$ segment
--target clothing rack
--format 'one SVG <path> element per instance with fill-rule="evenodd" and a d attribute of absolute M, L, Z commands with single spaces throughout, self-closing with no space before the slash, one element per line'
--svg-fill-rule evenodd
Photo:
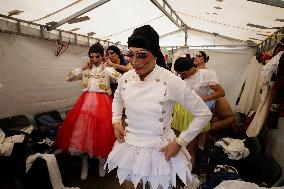
<path fill-rule="evenodd" d="M 257 46 L 256 54 L 258 54 L 265 51 L 272 49 L 283 37 L 284 39 L 284 27 L 283 27 L 279 29 L 271 35 L 269 36 L 264 40 Z"/>

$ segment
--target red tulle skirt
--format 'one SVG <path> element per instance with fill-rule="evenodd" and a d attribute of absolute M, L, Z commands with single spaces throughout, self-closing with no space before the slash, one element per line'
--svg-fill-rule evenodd
<path fill-rule="evenodd" d="M 56 137 L 55 142 L 56 147 L 64 151 L 79 152 L 87 153 L 91 156 L 95 156 L 99 157 L 106 158 L 112 149 L 115 141 L 114 131 L 112 125 L 112 99 L 110 95 L 104 93 L 90 92 L 84 92 L 73 107 L 68 113 Z"/>

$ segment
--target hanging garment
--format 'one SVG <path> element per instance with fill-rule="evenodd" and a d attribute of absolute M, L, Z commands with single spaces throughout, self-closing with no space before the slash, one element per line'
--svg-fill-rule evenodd
<path fill-rule="evenodd" d="M 253 120 L 249 126 L 249 127 L 246 132 L 247 136 L 250 137 L 254 137 L 258 136 L 259 133 L 262 128 L 265 121 L 267 117 L 270 106 L 271 100 L 271 88 L 273 84 L 273 81 L 271 81 L 272 76 L 277 70 L 280 58 L 283 53 L 283 51 L 281 51 L 268 62 L 262 69 L 260 81 L 261 91 L 260 103 L 257 110 Z"/>
<path fill-rule="evenodd" d="M 259 91 L 260 89 L 259 82 L 259 78 L 263 65 L 258 62 L 255 56 L 251 58 L 250 63 L 247 68 L 246 78 L 246 82 L 240 99 L 239 103 L 237 107 L 237 111 L 246 115 L 251 111 L 256 111 L 260 101 L 260 95 Z"/>
<path fill-rule="evenodd" d="M 284 101 L 284 54 L 282 54 L 278 64 L 277 73 L 275 78 L 275 82 L 273 88 L 273 94 L 272 102 L 270 108 L 269 114 L 268 115 L 267 124 L 269 128 L 277 128 L 278 124 L 278 120 L 280 115 L 280 107 L 281 105 Z"/>

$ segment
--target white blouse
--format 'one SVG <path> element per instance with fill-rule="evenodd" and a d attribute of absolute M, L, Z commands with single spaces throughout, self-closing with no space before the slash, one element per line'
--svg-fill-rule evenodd
<path fill-rule="evenodd" d="M 125 113 L 127 117 L 126 122 L 127 123 L 125 141 L 133 145 L 141 147 L 160 147 L 175 139 L 175 135 L 171 127 L 173 106 L 177 101 L 189 109 L 196 116 L 190 124 L 187 130 L 182 132 L 178 137 L 177 142 L 182 145 L 185 146 L 196 137 L 211 118 L 212 114 L 208 107 L 200 97 L 194 92 L 190 88 L 186 87 L 186 82 L 182 80 L 169 71 L 156 65 L 153 71 L 142 81 L 140 79 L 135 70 L 131 70 L 126 73 L 119 79 L 117 89 L 114 95 L 113 106 L 113 123 L 121 123 L 122 113 L 123 108 L 125 108 Z"/>
<path fill-rule="evenodd" d="M 262 86 L 266 84 L 270 84 L 268 85 L 272 86 L 274 82 L 270 80 L 275 72 L 276 74 L 278 67 L 279 61 L 281 57 L 281 56 L 284 52 L 284 51 L 280 51 L 278 54 L 273 57 L 272 58 L 271 60 L 262 67 L 262 73 L 264 77 L 263 82 L 261 85 Z"/>
<path fill-rule="evenodd" d="M 186 79 L 185 80 L 188 86 L 194 91 L 201 97 L 210 95 L 213 91 L 212 90 L 209 86 L 219 84 L 219 81 L 216 74 L 214 70 L 201 69 L 197 69 L 199 70 L 193 75 L 192 75 Z"/>
<path fill-rule="evenodd" d="M 97 92 L 104 92 L 110 94 L 112 93 L 110 86 L 110 82 L 117 82 L 118 78 L 122 75 L 118 72 L 112 67 L 106 67 L 104 68 L 101 63 L 101 65 L 97 66 L 98 67 L 94 66 L 90 69 L 87 69 L 83 71 L 80 67 L 68 73 L 67 77 L 65 79 L 68 81 L 73 81 L 77 80 L 82 79 L 82 91 Z"/>

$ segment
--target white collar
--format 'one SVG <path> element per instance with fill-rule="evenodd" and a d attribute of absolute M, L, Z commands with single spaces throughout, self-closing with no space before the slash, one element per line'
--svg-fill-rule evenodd
<path fill-rule="evenodd" d="M 143 79 L 145 80 L 141 80 L 138 74 L 135 72 L 135 80 L 144 81 L 149 80 L 153 80 L 157 79 L 157 77 L 159 73 L 158 69 L 159 71 L 159 66 L 155 65 L 154 69 Z"/>

